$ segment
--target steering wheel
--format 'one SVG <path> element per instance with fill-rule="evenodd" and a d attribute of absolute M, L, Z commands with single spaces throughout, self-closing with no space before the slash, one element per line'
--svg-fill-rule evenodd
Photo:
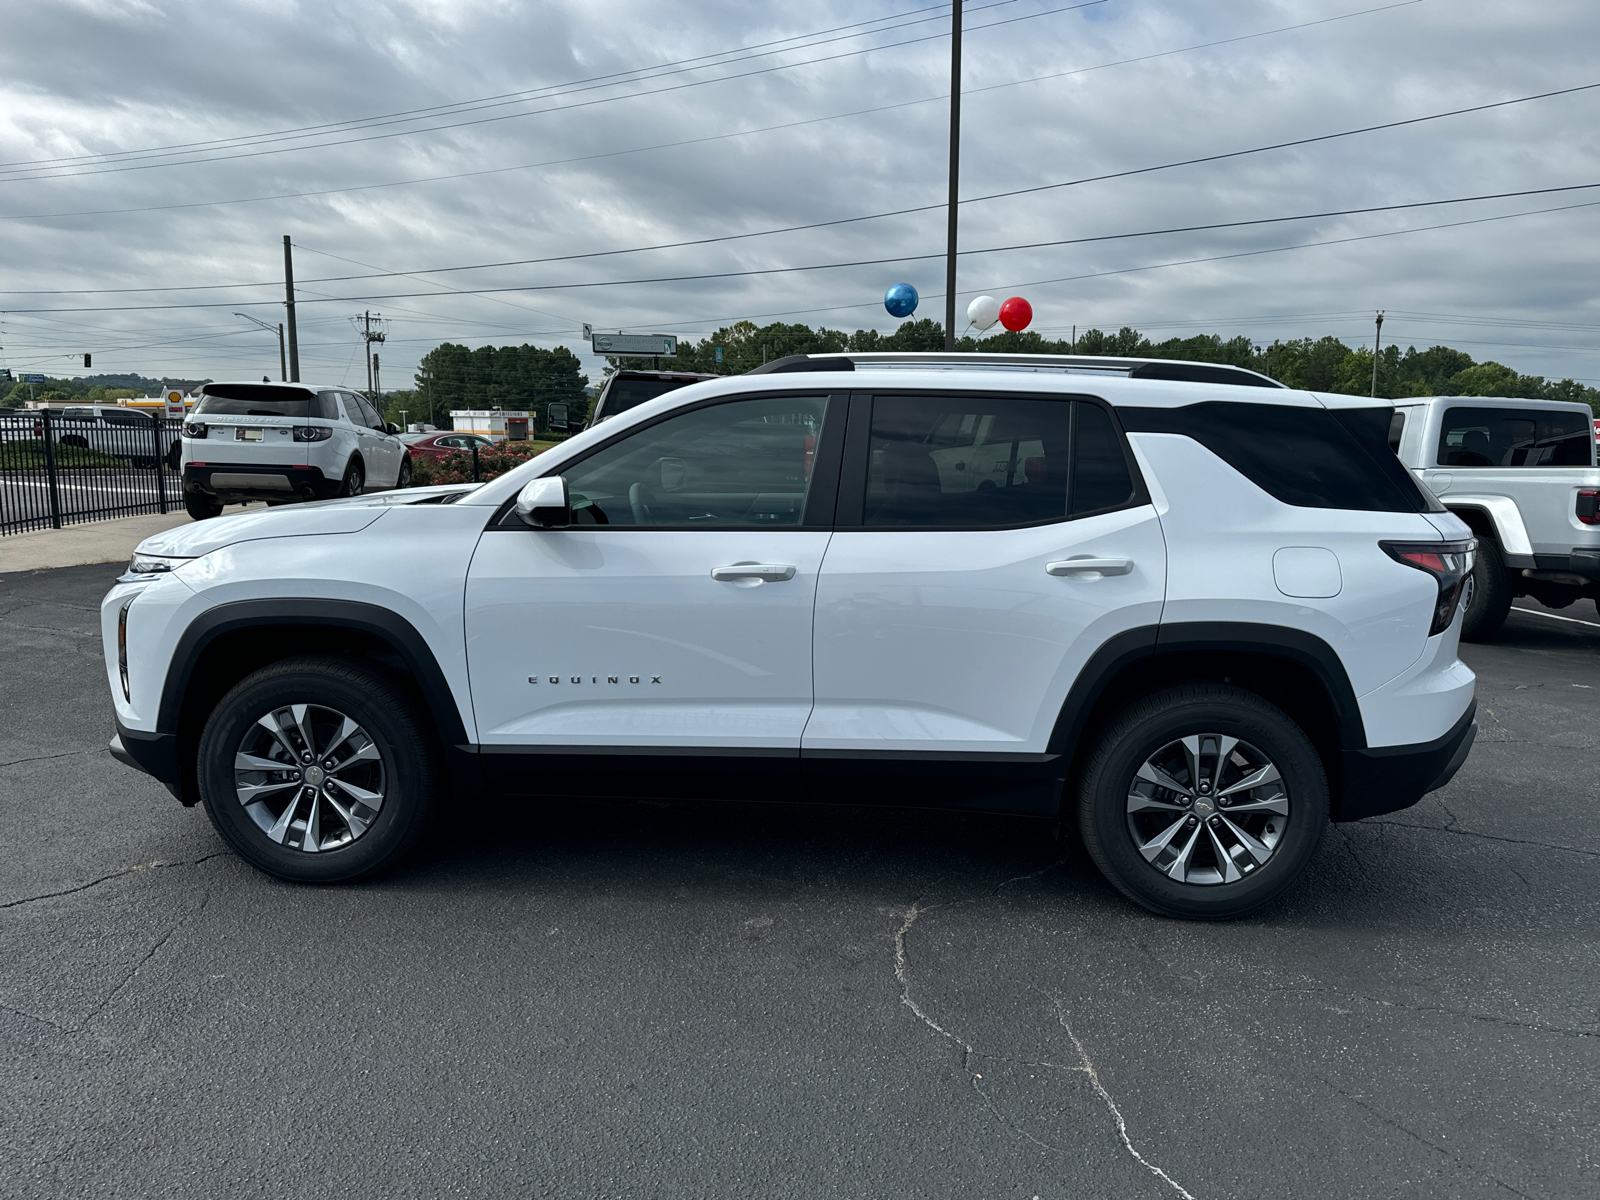
<path fill-rule="evenodd" d="M 654 524 L 652 505 L 656 502 L 656 497 L 649 487 L 642 483 L 635 483 L 629 487 L 628 498 L 634 524 L 642 526 Z"/>

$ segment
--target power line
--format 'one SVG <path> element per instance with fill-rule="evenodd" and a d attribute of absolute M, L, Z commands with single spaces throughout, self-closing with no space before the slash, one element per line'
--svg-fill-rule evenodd
<path fill-rule="evenodd" d="M 1174 234 L 1227 230 L 1301 221 L 1563 193 L 1600 188 L 1600 182 L 1440 199 L 1165 228 L 961 250 L 961 256 L 1054 248 Z M 794 266 L 626 279 L 460 289 L 422 293 L 399 293 L 325 298 L 346 302 L 458 295 L 485 296 L 511 292 L 572 290 L 584 288 L 709 281 L 916 262 L 944 258 L 944 251 L 940 252 Z M 7 310 L 20 313 L 45 312 L 152 311 L 225 307 L 239 301 L 218 301 L 180 304 L 36 309 L 16 308 Z"/>
<path fill-rule="evenodd" d="M 0 214 L 0 220 L 36 220 L 144 213 L 316 197 L 448 181 L 587 162 L 610 157 L 684 147 L 780 131 L 948 100 L 949 93 L 753 129 L 532 163 L 369 184 L 254 197 L 63 213 Z M 1107 62 L 978 87 L 963 88 L 964 97 L 1035 83 L 1048 81 L 1266 37 L 1406 7 L 1421 0 L 1404 1 L 1315 20 Z"/>
<path fill-rule="evenodd" d="M 47 174 L 37 173 L 16 173 L 0 178 L 0 183 L 25 182 L 62 178 L 71 178 L 177 166 L 189 166 L 361 143 L 491 123 L 555 112 L 564 112 L 625 99 L 635 99 L 855 57 L 879 51 L 949 37 L 946 32 L 825 56 L 702 80 L 695 80 L 660 88 L 524 112 L 504 114 L 464 121 L 306 145 L 200 157 Z M 1079 2 L 978 26 L 968 32 L 979 32 L 1022 21 L 1104 4 L 1109 0 L 1079 0 Z M 1404 0 L 1413 4 L 1421 0 Z"/>

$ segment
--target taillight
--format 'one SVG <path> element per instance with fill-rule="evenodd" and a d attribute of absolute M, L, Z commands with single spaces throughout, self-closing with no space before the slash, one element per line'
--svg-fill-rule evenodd
<path fill-rule="evenodd" d="M 182 425 L 181 432 L 182 437 L 192 439 L 203 439 L 207 437 L 207 427 L 204 423 L 194 422 L 186 422 Z"/>
<path fill-rule="evenodd" d="M 1380 542 L 1381 548 L 1397 561 L 1434 576 L 1438 586 L 1438 595 L 1429 631 L 1430 637 L 1443 632 L 1451 623 L 1472 571 L 1476 540 L 1430 543 Z"/>
<path fill-rule="evenodd" d="M 1584 489 L 1577 492 L 1576 505 L 1576 515 L 1579 521 L 1588 525 L 1600 525 L 1600 490 L 1594 489 Z"/>
<path fill-rule="evenodd" d="M 294 440 L 298 442 L 314 442 L 328 440 L 332 435 L 331 427 L 304 426 L 306 427 L 294 427 L 293 434 Z"/>

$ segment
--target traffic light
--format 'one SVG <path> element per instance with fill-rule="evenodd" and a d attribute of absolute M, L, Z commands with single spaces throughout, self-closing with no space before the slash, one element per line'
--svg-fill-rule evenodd
<path fill-rule="evenodd" d="M 83 367 L 86 369 L 91 367 L 92 354 L 86 353 L 83 356 Z"/>

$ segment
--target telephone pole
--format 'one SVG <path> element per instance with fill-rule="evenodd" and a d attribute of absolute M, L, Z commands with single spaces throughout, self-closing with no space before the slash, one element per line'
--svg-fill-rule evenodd
<path fill-rule="evenodd" d="M 299 382 L 300 375 L 295 307 L 292 259 L 292 247 L 290 235 L 283 235 L 285 274 L 287 336 L 288 348 L 288 380 L 294 382 Z"/>
<path fill-rule="evenodd" d="M 952 0 L 952 30 L 951 79 L 948 180 L 947 249 L 945 300 L 945 351 L 954 351 L 956 338 L 956 286 L 961 82 L 962 0 Z"/>
<path fill-rule="evenodd" d="M 1371 389 L 1371 397 L 1375 399 L 1378 371 L 1378 358 L 1381 340 L 1381 329 L 1384 319 L 1384 311 L 1380 310 L 1376 312 L 1375 325 L 1375 337 L 1374 354 Z"/>
<path fill-rule="evenodd" d="M 367 393 L 369 400 L 374 397 L 376 357 L 372 349 L 373 345 L 385 342 L 386 338 L 381 315 L 367 311 L 359 316 L 351 318 L 364 342 L 364 355 L 366 359 L 367 383 Z"/>

